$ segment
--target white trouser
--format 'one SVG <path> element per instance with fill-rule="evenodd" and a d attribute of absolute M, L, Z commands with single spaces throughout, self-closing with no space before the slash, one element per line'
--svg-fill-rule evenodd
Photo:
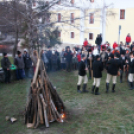
<path fill-rule="evenodd" d="M 101 86 L 100 85 L 101 78 L 94 78 L 94 80 L 93 85 L 97 87 Z"/>
<path fill-rule="evenodd" d="M 114 76 L 107 73 L 106 83 L 110 83 L 110 81 L 112 76 L 113 84 L 116 84 L 117 76 Z"/>
<path fill-rule="evenodd" d="M 81 85 L 82 81 L 83 80 L 84 80 L 84 84 L 87 84 L 88 80 L 87 75 L 83 76 L 78 76 L 78 81 L 77 85 Z"/>
<path fill-rule="evenodd" d="M 134 74 L 130 73 L 129 72 L 128 78 L 129 82 L 133 82 L 134 78 Z"/>

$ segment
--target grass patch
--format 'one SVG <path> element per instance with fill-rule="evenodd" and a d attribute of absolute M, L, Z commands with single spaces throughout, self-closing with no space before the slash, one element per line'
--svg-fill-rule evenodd
<path fill-rule="evenodd" d="M 116 86 L 116 93 L 114 94 L 110 91 L 108 95 L 105 92 L 105 86 L 106 72 L 103 73 L 103 77 L 101 81 L 101 85 L 100 90 L 101 95 L 99 96 L 92 95 L 90 92 L 86 94 L 78 94 L 76 91 L 77 76 L 77 72 L 68 73 L 60 71 L 62 72 L 49 73 L 49 75 L 53 85 L 57 87 L 57 91 L 63 100 L 67 108 L 68 112 L 68 117 L 66 121 L 62 124 L 55 122 L 50 124 L 50 128 L 46 128 L 43 126 L 41 126 L 37 129 L 27 129 L 24 123 L 24 118 L 22 113 L 24 112 L 26 102 L 26 98 L 28 90 L 30 84 L 30 80 L 26 80 L 18 81 L 12 83 L 8 85 L 4 84 L 1 84 L 0 89 L 0 134 L 40 134 L 98 134 L 134 134 L 134 106 L 133 108 L 134 100 L 134 91 L 128 90 L 128 86 L 126 82 L 122 83 L 123 84 L 118 83 Z M 5 121 L 5 115 L 13 116 L 17 117 L 18 121 L 13 124 Z M 89 79 L 88 86 L 88 90 L 92 91 L 91 90 L 92 85 L 93 81 Z M 110 84 L 110 89 L 112 89 L 112 84 Z M 117 81 L 119 82 L 119 77 Z"/>

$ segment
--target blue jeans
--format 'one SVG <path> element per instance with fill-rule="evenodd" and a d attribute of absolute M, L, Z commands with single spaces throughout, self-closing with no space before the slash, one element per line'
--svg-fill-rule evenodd
<path fill-rule="evenodd" d="M 25 73 L 24 69 L 17 69 L 16 71 L 16 75 L 18 80 L 21 79 L 25 78 Z"/>

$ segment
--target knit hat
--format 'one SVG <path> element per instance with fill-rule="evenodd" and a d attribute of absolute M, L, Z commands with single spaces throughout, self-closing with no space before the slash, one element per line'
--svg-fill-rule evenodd
<path fill-rule="evenodd" d="M 22 53 L 19 51 L 17 51 L 17 54 L 20 55 Z"/>
<path fill-rule="evenodd" d="M 24 52 L 27 52 L 27 49 L 24 49 Z"/>
<path fill-rule="evenodd" d="M 3 56 L 6 56 L 8 54 L 5 52 L 4 51 Z"/>

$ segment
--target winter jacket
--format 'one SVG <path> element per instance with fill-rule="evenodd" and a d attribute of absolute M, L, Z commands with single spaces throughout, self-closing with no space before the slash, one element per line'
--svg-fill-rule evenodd
<path fill-rule="evenodd" d="M 83 43 L 83 44 L 85 48 L 88 44 L 88 41 L 86 39 Z"/>
<path fill-rule="evenodd" d="M 38 58 L 36 58 L 38 57 L 33 55 L 31 59 L 32 59 L 33 65 L 35 67 L 37 63 Z"/>
<path fill-rule="evenodd" d="M 107 52 L 103 51 L 102 51 L 100 55 L 101 57 L 102 62 L 106 62 L 108 60 L 108 56 Z"/>
<path fill-rule="evenodd" d="M 102 37 L 100 36 L 101 37 L 97 37 L 95 41 L 95 45 L 96 44 L 100 46 L 102 42 Z"/>
<path fill-rule="evenodd" d="M 57 60 L 58 58 L 56 54 L 52 54 L 51 59 L 51 63 L 53 64 L 57 64 Z"/>
<path fill-rule="evenodd" d="M 81 76 L 85 76 L 86 75 L 86 71 L 85 68 L 86 70 L 85 62 L 83 61 L 81 61 L 79 65 L 79 73 L 77 73 Z"/>
<path fill-rule="evenodd" d="M 131 42 L 131 37 L 129 36 L 126 37 L 126 42 L 129 43 Z"/>
<path fill-rule="evenodd" d="M 64 57 L 65 51 L 62 51 L 60 54 L 61 63 L 65 63 L 66 62 L 66 58 Z"/>
<path fill-rule="evenodd" d="M 66 59 L 66 62 L 72 62 L 72 59 L 73 55 L 71 51 L 66 51 L 64 55 Z"/>
<path fill-rule="evenodd" d="M 28 53 L 27 53 L 23 55 L 25 66 L 26 69 L 31 68 L 32 64 L 32 61 Z"/>
<path fill-rule="evenodd" d="M 81 54 L 77 54 L 77 59 L 79 63 L 81 60 Z"/>
<path fill-rule="evenodd" d="M 14 59 L 14 63 L 17 67 L 17 69 L 24 69 L 25 66 L 24 59 L 23 57 L 17 57 Z"/>
<path fill-rule="evenodd" d="M 1 67 L 4 69 L 2 70 L 9 68 L 10 68 L 11 63 L 9 59 L 7 57 L 3 57 L 3 59 L 1 59 Z"/>
<path fill-rule="evenodd" d="M 50 50 L 48 50 L 46 54 L 47 59 L 50 60 L 52 55 L 52 51 Z"/>
<path fill-rule="evenodd" d="M 121 62 L 119 58 L 115 59 L 111 59 L 107 62 L 108 66 L 107 69 L 107 73 L 112 74 L 110 75 L 116 76 L 118 73 L 119 68 L 121 68 Z"/>
<path fill-rule="evenodd" d="M 113 44 L 113 48 L 114 50 L 117 46 L 118 48 L 118 44 L 116 42 Z"/>
<path fill-rule="evenodd" d="M 45 52 L 44 54 L 43 52 L 41 59 L 42 58 L 43 61 L 46 65 L 48 63 L 48 59 Z"/>
<path fill-rule="evenodd" d="M 92 66 L 93 70 L 93 77 L 96 78 L 101 78 L 102 77 L 103 65 L 101 61 L 94 61 L 93 64 L 93 68 Z"/>
<path fill-rule="evenodd" d="M 130 57 L 128 61 L 129 61 L 128 66 L 129 64 L 129 73 L 133 73 L 134 75 L 134 59 L 130 59 Z"/>

